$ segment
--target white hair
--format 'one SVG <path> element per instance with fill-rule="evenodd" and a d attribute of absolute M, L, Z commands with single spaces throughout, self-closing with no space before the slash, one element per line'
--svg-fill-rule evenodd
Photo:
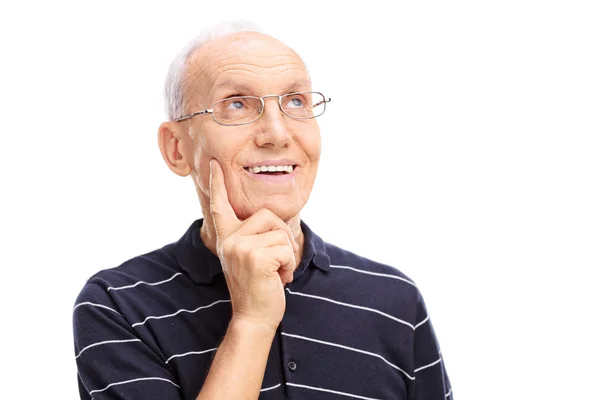
<path fill-rule="evenodd" d="M 184 115 L 185 109 L 185 70 L 189 59 L 195 52 L 199 48 L 204 44 L 214 39 L 234 33 L 243 32 L 262 32 L 262 29 L 257 25 L 249 21 L 239 20 L 240 21 L 225 22 L 217 25 L 202 32 L 187 45 L 174 59 L 169 69 L 165 83 L 164 95 L 165 97 L 165 110 L 168 119 L 172 121 Z"/>

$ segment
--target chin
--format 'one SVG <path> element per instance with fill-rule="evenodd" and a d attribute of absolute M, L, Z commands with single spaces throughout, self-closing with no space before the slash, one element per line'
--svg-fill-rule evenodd
<path fill-rule="evenodd" d="M 250 217 L 261 209 L 268 209 L 284 221 L 288 221 L 297 216 L 302 208 L 293 202 L 282 200 L 276 200 L 268 201 L 268 200 L 261 203 L 251 206 L 247 204 L 239 208 L 239 213 L 237 207 L 235 210 L 238 218 L 244 220 Z"/>

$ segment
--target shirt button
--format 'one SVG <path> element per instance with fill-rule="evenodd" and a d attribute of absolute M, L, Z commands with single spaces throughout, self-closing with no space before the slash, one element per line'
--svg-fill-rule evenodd
<path fill-rule="evenodd" d="M 295 362 L 291 361 L 289 363 L 288 361 L 288 366 L 291 371 L 295 371 L 297 367 L 297 364 Z"/>

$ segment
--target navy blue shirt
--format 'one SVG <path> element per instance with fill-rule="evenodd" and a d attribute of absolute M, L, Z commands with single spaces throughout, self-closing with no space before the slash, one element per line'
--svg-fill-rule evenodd
<path fill-rule="evenodd" d="M 259 399 L 377 399 L 452 400 L 452 392 L 438 344 L 420 292 L 412 281 L 396 269 L 361 257 L 325 242 L 301 222 L 306 241 L 303 256 L 292 283 L 285 286 L 286 310 L 272 344 Z M 231 302 L 219 260 L 204 245 L 199 235 L 202 219 L 194 222 L 180 240 L 150 253 L 136 257 L 115 268 L 99 272 L 87 282 L 78 297 L 73 311 L 75 350 L 81 399 L 143 399 L 148 400 L 195 399 L 200 391 L 216 350 L 225 334 L 231 317 Z"/>

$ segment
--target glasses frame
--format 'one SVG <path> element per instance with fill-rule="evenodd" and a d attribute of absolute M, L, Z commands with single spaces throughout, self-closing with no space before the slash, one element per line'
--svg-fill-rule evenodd
<path fill-rule="evenodd" d="M 312 91 L 306 92 L 295 92 L 282 95 L 266 95 L 261 97 L 253 96 L 235 96 L 219 100 L 213 104 L 212 108 L 206 109 L 182 116 L 174 120 L 176 122 L 180 122 L 191 118 L 198 115 L 203 115 L 210 114 L 215 122 L 224 126 L 237 126 L 249 124 L 255 122 L 263 115 L 265 108 L 265 99 L 270 98 L 277 98 L 278 102 L 279 108 L 283 114 L 293 119 L 313 119 L 321 115 L 323 115 L 326 110 L 326 103 L 330 102 L 332 99 L 327 97 L 320 92 Z M 248 122 L 228 124 L 220 122 L 215 118 L 214 113 L 215 106 L 219 103 L 226 101 L 229 101 L 233 98 L 251 98 L 261 100 L 261 109 L 259 115 L 254 119 Z M 310 93 L 318 94 L 323 97 L 324 100 L 312 105 L 315 107 L 324 104 L 323 112 L 319 115 L 307 117 L 295 117 L 290 115 L 285 112 L 282 106 L 282 98 L 299 94 L 305 94 Z"/>

